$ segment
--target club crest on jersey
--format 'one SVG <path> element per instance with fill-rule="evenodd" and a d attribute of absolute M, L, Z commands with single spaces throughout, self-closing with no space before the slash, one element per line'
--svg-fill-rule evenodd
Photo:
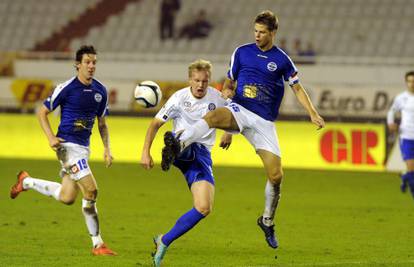
<path fill-rule="evenodd" d="M 211 111 L 216 109 L 216 105 L 214 103 L 210 103 L 208 106 L 208 110 Z"/>
<path fill-rule="evenodd" d="M 269 71 L 273 71 L 272 72 L 277 70 L 277 64 L 274 62 L 270 62 L 267 64 L 267 68 Z"/>
<path fill-rule="evenodd" d="M 184 107 L 190 107 L 191 106 L 191 102 L 187 101 L 186 101 L 183 103 Z"/>
<path fill-rule="evenodd" d="M 102 95 L 98 93 L 97 92 L 94 96 L 94 97 L 96 101 L 97 103 L 98 101 L 98 103 L 102 101 Z"/>

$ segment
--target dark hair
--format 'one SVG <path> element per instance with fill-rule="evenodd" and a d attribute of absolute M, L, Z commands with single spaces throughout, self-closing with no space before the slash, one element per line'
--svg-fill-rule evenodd
<path fill-rule="evenodd" d="M 81 62 L 84 54 L 94 54 L 96 55 L 97 53 L 95 49 L 92 45 L 88 46 L 89 45 L 82 45 L 76 52 L 76 56 L 75 60 L 78 62 Z"/>
<path fill-rule="evenodd" d="M 268 10 L 265 10 L 256 16 L 255 21 L 255 23 L 266 25 L 269 31 L 276 31 L 278 28 L 278 19 L 276 15 L 272 12 Z"/>
<path fill-rule="evenodd" d="M 410 71 L 406 73 L 405 75 L 405 79 L 406 81 L 409 76 L 414 76 L 414 71 Z"/>

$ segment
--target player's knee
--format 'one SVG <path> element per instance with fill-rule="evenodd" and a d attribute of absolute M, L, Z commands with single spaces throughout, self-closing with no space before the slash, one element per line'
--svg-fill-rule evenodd
<path fill-rule="evenodd" d="M 211 213 L 212 209 L 211 205 L 207 204 L 199 204 L 195 206 L 196 210 L 199 212 L 205 217 Z"/>
<path fill-rule="evenodd" d="M 63 194 L 61 194 L 59 198 L 60 202 L 61 202 L 66 205 L 71 205 L 75 203 L 76 198 L 72 196 L 68 196 Z"/>
<path fill-rule="evenodd" d="M 269 178 L 268 176 L 269 181 L 273 184 L 280 184 L 282 182 L 283 172 L 282 170 L 275 170 L 270 173 L 269 174 Z"/>
<path fill-rule="evenodd" d="M 206 121 L 210 128 L 215 128 L 219 126 L 223 123 L 223 121 L 215 110 L 210 112 L 209 112 L 202 118 Z"/>
<path fill-rule="evenodd" d="M 89 190 L 85 192 L 84 198 L 88 200 L 95 200 L 97 199 L 98 191 L 97 189 L 91 189 L 93 190 Z"/>

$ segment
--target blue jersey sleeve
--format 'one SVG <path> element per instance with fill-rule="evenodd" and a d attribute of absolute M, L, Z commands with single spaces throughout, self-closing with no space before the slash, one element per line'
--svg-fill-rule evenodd
<path fill-rule="evenodd" d="M 232 80 L 234 81 L 237 80 L 238 74 L 239 74 L 240 66 L 239 54 L 240 54 L 239 48 L 236 48 L 232 55 L 229 66 L 229 70 L 227 74 L 227 77 Z"/>
<path fill-rule="evenodd" d="M 104 91 L 102 98 L 102 102 L 101 100 L 100 105 L 98 111 L 98 116 L 101 117 L 107 116 L 109 114 L 108 105 L 108 96 L 105 88 Z"/>
<path fill-rule="evenodd" d="M 284 80 L 289 82 L 289 85 L 292 85 L 298 82 L 299 82 L 299 80 L 297 76 L 298 71 L 292 60 L 286 54 L 286 59 L 283 70 L 283 76 Z"/>
<path fill-rule="evenodd" d="M 51 111 L 55 110 L 59 105 L 61 105 L 65 98 L 64 96 L 66 91 L 65 92 L 66 84 L 59 84 L 54 90 L 51 96 L 50 96 L 45 100 L 43 104 Z"/>

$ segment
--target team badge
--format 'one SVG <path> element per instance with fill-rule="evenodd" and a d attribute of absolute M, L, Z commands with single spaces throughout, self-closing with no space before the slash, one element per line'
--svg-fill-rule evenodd
<path fill-rule="evenodd" d="M 208 106 L 208 110 L 211 111 L 216 109 L 216 105 L 214 103 L 210 103 Z"/>
<path fill-rule="evenodd" d="M 273 72 L 274 71 L 277 69 L 277 64 L 274 62 L 270 62 L 267 64 L 267 68 L 268 70 Z"/>
<path fill-rule="evenodd" d="M 98 93 L 97 92 L 94 96 L 94 97 L 96 101 L 97 103 L 98 101 L 98 103 L 102 101 L 102 95 Z"/>
<path fill-rule="evenodd" d="M 186 101 L 183 103 L 184 107 L 190 107 L 191 106 L 191 102 L 187 101 Z"/>

